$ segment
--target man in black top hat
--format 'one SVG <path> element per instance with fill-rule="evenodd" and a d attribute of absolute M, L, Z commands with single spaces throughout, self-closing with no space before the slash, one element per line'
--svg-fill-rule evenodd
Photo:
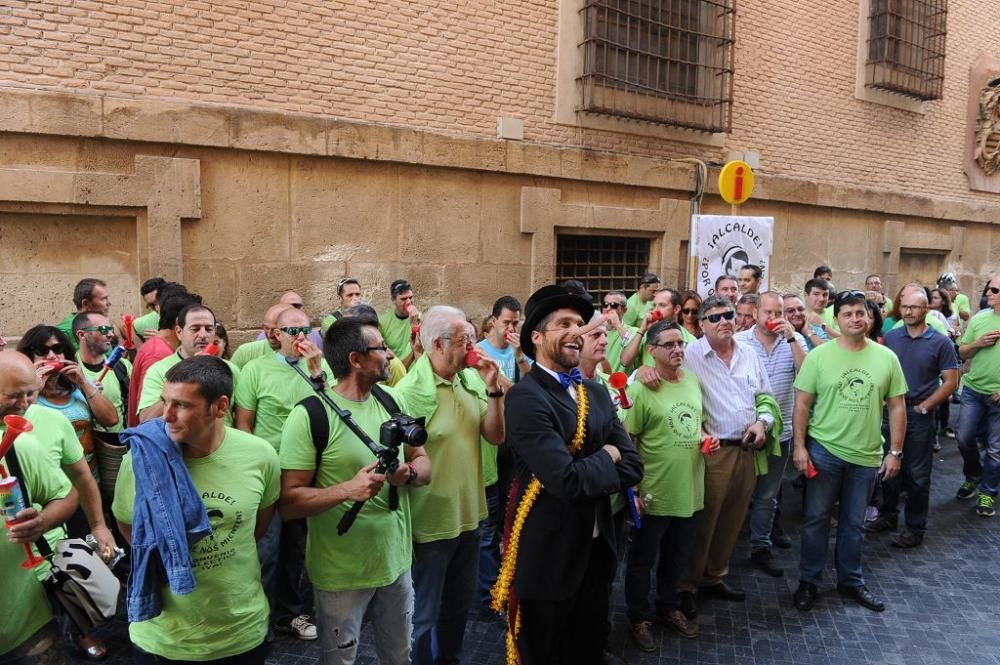
<path fill-rule="evenodd" d="M 639 483 L 643 465 L 628 435 L 618 419 L 606 388 L 596 381 L 583 380 L 577 367 L 582 345 L 581 329 L 593 317 L 593 304 L 554 284 L 538 290 L 527 302 L 525 322 L 521 332 L 521 349 L 536 361 L 533 370 L 509 391 L 506 406 L 507 441 L 515 461 L 515 480 L 506 528 L 504 562 L 495 592 L 495 607 L 504 604 L 514 639 L 508 641 L 508 663 L 519 655 L 522 665 L 582 665 L 602 663 L 608 628 L 608 592 L 616 561 L 616 543 L 609 495 Z"/>

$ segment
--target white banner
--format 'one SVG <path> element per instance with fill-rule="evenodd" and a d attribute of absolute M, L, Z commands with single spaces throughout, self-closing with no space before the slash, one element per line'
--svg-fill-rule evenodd
<path fill-rule="evenodd" d="M 698 215 L 694 217 L 696 236 L 695 254 L 698 258 L 697 281 L 697 292 L 704 298 L 714 294 L 715 281 L 719 276 L 726 275 L 737 277 L 740 268 L 748 264 L 758 265 L 763 272 L 759 291 L 768 289 L 769 263 L 773 245 L 773 217 L 755 217 L 712 215 Z"/>

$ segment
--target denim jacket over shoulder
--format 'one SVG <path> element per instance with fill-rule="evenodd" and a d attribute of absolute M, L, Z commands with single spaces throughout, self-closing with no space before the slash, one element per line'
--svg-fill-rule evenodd
<path fill-rule="evenodd" d="M 196 586 L 190 547 L 211 533 L 206 509 L 185 465 L 180 448 L 168 436 L 162 418 L 157 418 L 121 432 L 121 440 L 130 447 L 135 486 L 132 529 L 132 573 L 127 596 L 128 618 L 130 622 L 144 621 L 158 616 L 162 611 L 161 590 L 166 583 L 174 595 L 190 594 Z"/>

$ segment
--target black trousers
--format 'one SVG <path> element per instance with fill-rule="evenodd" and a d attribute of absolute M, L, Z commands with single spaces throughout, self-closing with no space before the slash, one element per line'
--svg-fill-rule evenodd
<path fill-rule="evenodd" d="M 609 631 L 608 615 L 609 599 L 608 589 L 615 569 L 615 555 L 602 539 L 593 542 L 586 572 L 580 586 L 570 598 L 557 601 L 525 599 L 520 600 L 521 626 L 518 645 L 523 665 L 598 665 L 603 663 L 603 654 Z"/>

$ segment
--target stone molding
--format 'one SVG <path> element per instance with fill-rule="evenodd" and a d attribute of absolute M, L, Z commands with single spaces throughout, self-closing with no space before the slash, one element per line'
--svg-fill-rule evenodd
<path fill-rule="evenodd" d="M 139 280 L 158 274 L 170 280 L 181 281 L 183 277 L 183 256 L 181 236 L 181 221 L 201 218 L 200 160 L 142 155 L 136 155 L 134 163 L 134 171 L 130 174 L 60 171 L 35 168 L 0 168 L 0 200 L 14 204 L 60 205 L 61 214 L 82 214 L 95 207 L 132 209 L 138 223 L 145 222 L 139 229 Z"/>
<path fill-rule="evenodd" d="M 965 227 L 954 225 L 950 226 L 947 231 L 935 232 L 927 232 L 907 231 L 907 222 L 895 220 L 887 220 L 883 223 L 882 234 L 882 251 L 883 259 L 882 276 L 887 283 L 895 284 L 899 273 L 900 255 L 906 251 L 915 251 L 924 253 L 948 255 L 947 265 L 960 265 L 963 257 L 963 249 L 965 242 Z"/>
<path fill-rule="evenodd" d="M 143 98 L 127 98 L 0 86 L 0 132 L 90 137 L 129 141 L 152 142 L 367 160 L 575 180 L 689 192 L 693 178 L 690 163 L 584 149 L 445 135 L 420 130 L 307 115 L 282 113 L 221 105 Z M 754 200 L 869 211 L 890 215 L 993 224 L 1000 223 L 1000 204 L 935 198 L 760 173 L 757 179 Z M 717 194 L 715 178 L 710 175 L 706 194 Z"/>

